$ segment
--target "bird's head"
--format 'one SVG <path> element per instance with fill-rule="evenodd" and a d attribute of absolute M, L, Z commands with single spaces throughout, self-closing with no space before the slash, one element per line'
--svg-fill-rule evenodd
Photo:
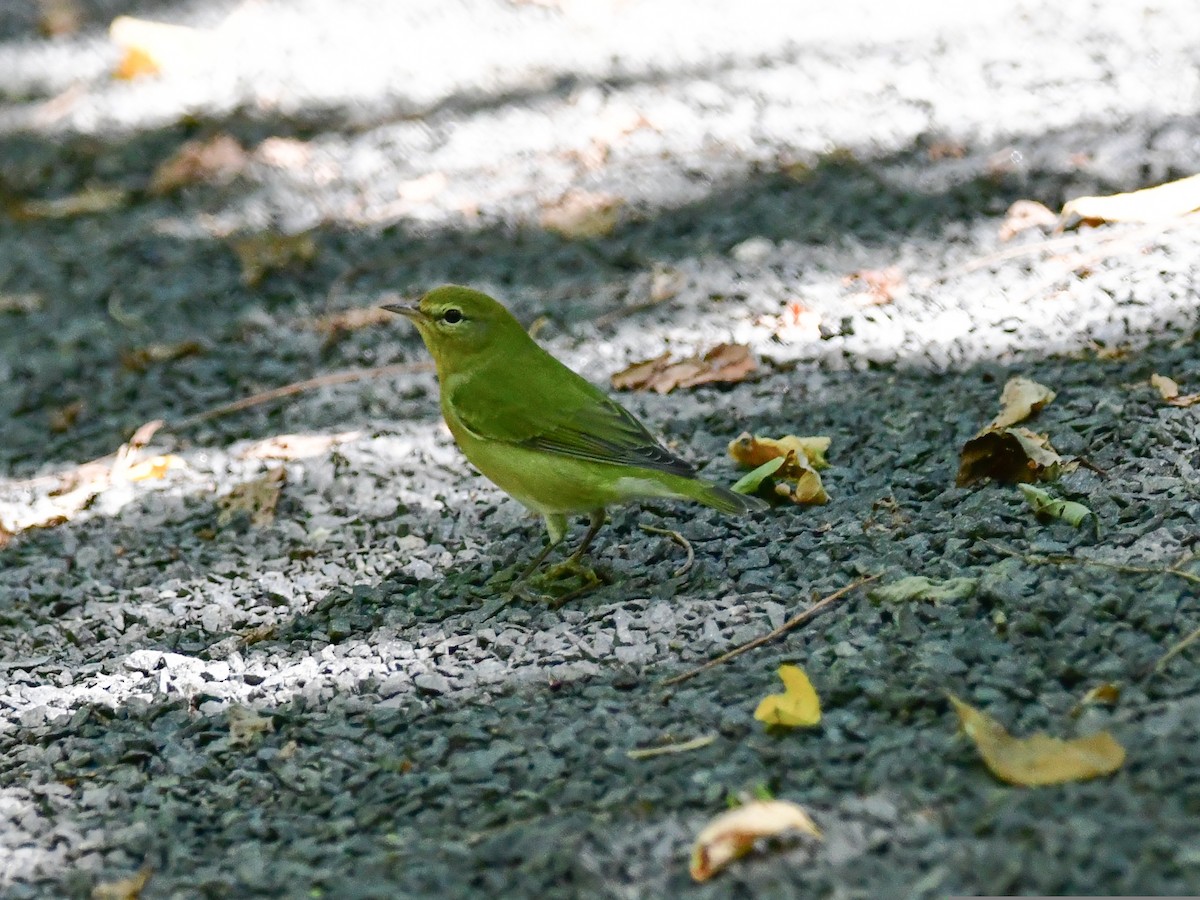
<path fill-rule="evenodd" d="M 514 341 L 529 341 L 528 336 L 517 320 L 497 301 L 482 292 L 456 285 L 446 285 L 432 290 L 425 294 L 416 306 L 388 305 L 383 308 L 407 317 L 415 325 L 441 373 L 452 373 L 481 352 L 505 348 Z"/>

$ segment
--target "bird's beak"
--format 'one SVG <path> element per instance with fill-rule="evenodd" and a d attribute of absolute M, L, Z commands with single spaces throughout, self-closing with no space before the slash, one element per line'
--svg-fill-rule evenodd
<path fill-rule="evenodd" d="M 382 309 L 398 314 L 407 318 L 416 323 L 424 322 L 426 318 L 425 314 L 417 307 L 398 304 L 389 304 L 381 306 Z"/>

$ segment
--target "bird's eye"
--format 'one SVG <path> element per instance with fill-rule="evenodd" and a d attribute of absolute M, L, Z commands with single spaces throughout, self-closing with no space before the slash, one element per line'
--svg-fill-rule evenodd
<path fill-rule="evenodd" d="M 450 308 L 445 310 L 442 317 L 445 322 L 449 324 L 457 324 L 463 320 L 463 314 L 458 308 Z"/>

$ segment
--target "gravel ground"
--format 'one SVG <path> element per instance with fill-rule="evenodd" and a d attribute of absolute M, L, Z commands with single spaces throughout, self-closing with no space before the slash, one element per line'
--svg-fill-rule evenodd
<path fill-rule="evenodd" d="M 932 897 L 950 894 L 1199 894 L 1200 685 L 1195 644 L 1155 671 L 1162 654 L 1199 625 L 1200 409 L 1165 406 L 1145 382 L 1156 371 L 1200 390 L 1197 224 L 1110 225 L 1048 241 L 1043 229 L 999 239 L 1008 205 L 1127 190 L 1194 173 L 1200 154 L 1200 8 L 1193 3 L 1018 2 L 975 10 L 855 2 L 802 14 L 769 4 L 653 0 L 185 3 L 86 1 L 73 34 L 40 38 L 36 4 L 0 5 L 0 183 L 10 214 L 0 219 L 0 525 L 53 504 L 60 473 L 114 451 L 144 421 L 166 419 L 142 455 L 174 453 L 183 463 L 160 479 L 115 481 L 63 524 L 21 532 L 0 549 L 0 885 L 4 897 L 87 897 L 96 884 L 154 868 L 143 897 Z M 199 421 L 195 414 L 257 391 L 342 370 L 422 361 L 421 345 L 403 321 L 330 331 L 325 316 L 451 280 L 496 293 L 563 359 L 599 383 L 634 359 L 748 342 L 763 363 L 755 377 L 731 387 L 621 398 L 718 481 L 737 477 L 723 449 L 741 431 L 830 435 L 829 505 L 782 508 L 746 521 L 665 503 L 617 511 L 595 548 L 611 584 L 558 610 L 517 604 L 496 612 L 491 577 L 511 571 L 541 541 L 541 525 L 466 467 L 439 420 L 432 375 L 394 372 Z M 1019 373 L 1059 392 L 1036 422 L 1065 456 L 1086 459 L 1055 487 L 1096 511 L 1100 532 L 1037 522 L 1011 487 L 955 488 L 958 447 L 995 413 L 1001 385 Z M 1113 777 L 1039 790 L 1000 785 L 957 731 L 947 688 L 1021 733 L 1113 730 L 1129 757 Z M 826 841 L 787 840 L 698 886 L 686 874 L 691 839 L 731 796 L 761 788 L 809 808 Z M 780 624 L 812 601 L 864 575 L 977 579 L 973 596 L 948 603 L 874 604 L 861 591 L 804 629 L 668 690 L 661 682 Z M 214 30 L 208 44 L 153 78 L 118 83 L 107 23 L 122 12 Z M 805 666 L 826 713 L 819 729 L 769 735 L 751 715 L 785 660 Z M 232 134 L 250 155 L 229 177 L 156 194 L 150 175 L 186 141 Z M 562 237 L 542 216 L 572 190 L 621 198 L 614 231 L 588 240 Z M 239 238 L 268 232 L 309 235 L 303 258 L 247 276 L 234 249 Z M 281 466 L 285 474 L 273 522 L 227 513 L 219 498 Z M 119 187 L 123 201 L 91 215 L 32 217 L 21 203 Z M 280 434 L 342 435 L 306 457 L 264 461 L 254 442 Z M 635 761 L 625 751 L 709 734 L 716 740 L 694 751 Z M 1120 703 L 1072 714 L 1082 694 L 1102 681 L 1121 684 Z M 902 278 L 882 304 L 854 273 L 892 267 Z M 1139 570 L 1037 563 L 1037 554 L 1072 554 Z M 641 526 L 677 529 L 696 552 L 689 572 L 678 544 Z"/>

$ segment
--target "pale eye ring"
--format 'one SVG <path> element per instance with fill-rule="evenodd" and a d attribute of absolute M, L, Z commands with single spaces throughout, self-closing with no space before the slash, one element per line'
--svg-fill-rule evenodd
<path fill-rule="evenodd" d="M 445 322 L 449 324 L 457 324 L 463 320 L 463 314 L 458 308 L 450 308 L 445 310 L 442 317 Z"/>

